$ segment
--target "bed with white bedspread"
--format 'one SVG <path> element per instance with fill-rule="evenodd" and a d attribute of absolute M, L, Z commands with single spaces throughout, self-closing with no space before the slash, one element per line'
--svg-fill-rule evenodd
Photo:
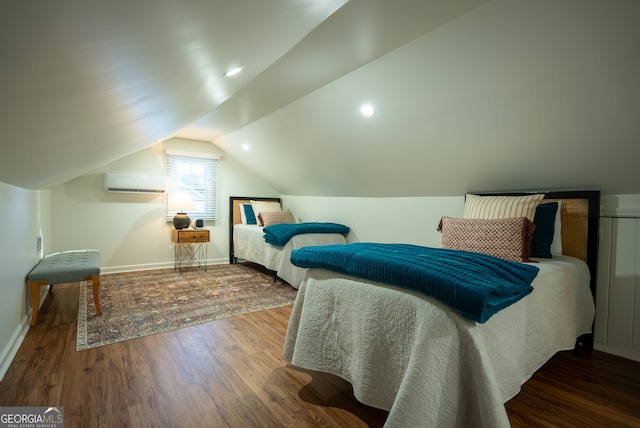
<path fill-rule="evenodd" d="M 265 227 L 257 224 L 247 224 L 242 215 L 242 205 L 249 204 L 254 200 L 280 204 L 280 198 L 230 197 L 230 263 L 234 263 L 239 259 L 259 264 L 274 272 L 276 276 L 282 279 L 297 289 L 305 274 L 307 269 L 297 267 L 291 264 L 290 259 L 291 252 L 296 249 L 312 245 L 319 245 L 342 244 L 346 243 L 345 233 L 310 233 L 298 234 L 292 237 L 282 246 L 269 245 L 265 240 Z"/>
<path fill-rule="evenodd" d="M 284 360 L 301 368 L 332 373 L 352 383 L 356 398 L 365 404 L 390 411 L 387 427 L 465 427 L 470 426 L 491 427 L 510 426 L 504 403 L 518 393 L 522 384 L 555 353 L 582 344 L 589 350 L 595 309 L 593 295 L 597 248 L 597 220 L 599 192 L 555 192 L 545 194 L 545 200 L 561 201 L 562 255 L 532 259 L 539 271 L 532 283 L 533 292 L 496 313 L 484 322 L 472 321 L 442 302 L 424 293 L 393 284 L 355 277 L 328 269 L 310 268 L 300 286 L 288 328 L 284 349 Z M 573 210 L 574 199 L 588 209 Z"/>

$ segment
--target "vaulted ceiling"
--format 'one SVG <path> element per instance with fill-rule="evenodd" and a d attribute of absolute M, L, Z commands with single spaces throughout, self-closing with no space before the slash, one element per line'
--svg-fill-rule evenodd
<path fill-rule="evenodd" d="M 544 0 L 527 2 L 508 0 L 188 0 L 149 0 L 115 1 L 58 0 L 54 2 L 6 2 L 0 15 L 0 87 L 4 105 L 0 117 L 0 181 L 35 190 L 59 184 L 168 138 L 179 137 L 212 142 L 283 194 L 331 196 L 406 196 L 459 195 L 470 190 L 553 189 L 566 188 L 599 189 L 606 193 L 640 193 L 640 78 L 640 2 L 633 0 Z M 363 102 L 374 105 L 375 115 L 366 118 L 359 111 Z M 225 78 L 223 72 L 236 65 L 244 66 L 241 74 Z"/>

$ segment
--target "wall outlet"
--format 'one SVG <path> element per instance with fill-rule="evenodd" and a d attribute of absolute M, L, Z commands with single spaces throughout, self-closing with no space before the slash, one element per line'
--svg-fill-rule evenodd
<path fill-rule="evenodd" d="M 36 236 L 36 252 L 37 256 L 41 259 L 43 258 L 43 237 L 41 233 Z"/>

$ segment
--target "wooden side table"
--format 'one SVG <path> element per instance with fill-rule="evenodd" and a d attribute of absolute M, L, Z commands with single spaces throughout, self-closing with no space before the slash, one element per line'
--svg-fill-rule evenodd
<path fill-rule="evenodd" d="M 207 250 L 210 239 L 210 230 L 206 229 L 197 230 L 193 229 L 182 229 L 180 230 L 174 229 L 172 233 L 172 240 L 174 243 L 174 270 L 179 270 L 180 274 L 186 267 L 193 266 L 199 268 L 203 268 L 206 272 L 207 262 Z"/>

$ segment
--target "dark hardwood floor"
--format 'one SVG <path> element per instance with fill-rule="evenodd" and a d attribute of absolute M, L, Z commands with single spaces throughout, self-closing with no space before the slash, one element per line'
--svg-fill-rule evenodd
<path fill-rule="evenodd" d="M 381 427 L 385 422 L 386 412 L 362 405 L 354 398 L 349 383 L 337 377 L 298 369 L 283 363 L 282 348 L 291 306 L 238 316 L 188 328 L 79 352 L 75 351 L 78 297 L 78 284 L 58 285 L 41 308 L 37 325 L 32 327 L 0 385 L 0 406 L 64 406 L 65 427 Z M 553 358 L 524 385 L 522 391 L 506 405 L 513 427 L 599 427 L 640 427 L 640 363 L 595 351 L 587 355 L 575 356 L 568 352 L 561 352 Z"/>

